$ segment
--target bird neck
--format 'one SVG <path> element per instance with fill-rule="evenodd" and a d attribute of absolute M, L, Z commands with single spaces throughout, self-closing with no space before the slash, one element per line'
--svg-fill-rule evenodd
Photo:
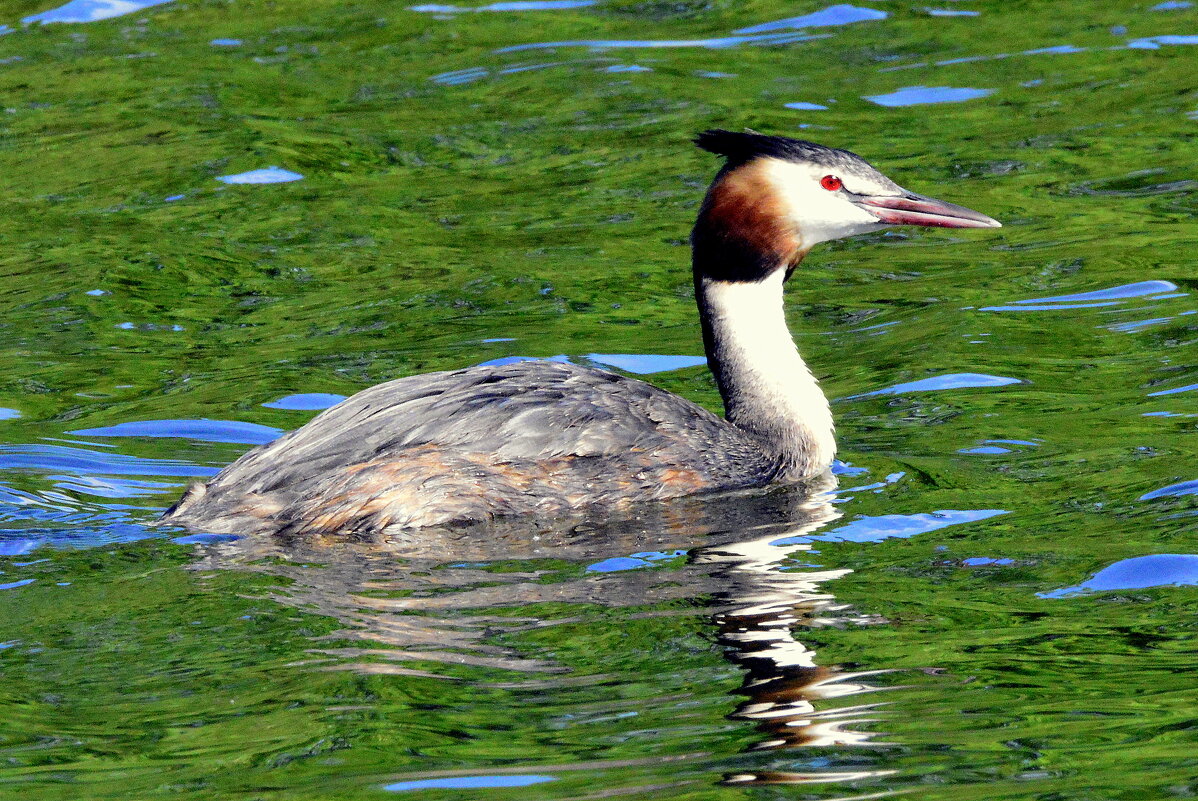
<path fill-rule="evenodd" d="M 715 376 L 729 422 L 755 435 L 776 463 L 779 477 L 802 478 L 820 473 L 830 465 L 836 448 L 829 404 L 793 342 L 784 315 L 783 284 L 808 250 L 793 219 L 793 210 L 779 190 L 769 160 L 760 159 L 743 164 L 729 164 L 716 176 L 703 202 L 692 236 L 693 270 L 708 362 Z"/>
<path fill-rule="evenodd" d="M 828 401 L 795 346 L 785 320 L 782 287 L 789 271 L 780 267 L 757 281 L 729 281 L 712 278 L 700 269 L 701 263 L 696 259 L 695 282 L 707 358 L 723 400 L 727 421 L 757 436 L 768 453 L 777 461 L 779 477 L 801 478 L 819 474 L 831 464 L 835 451 L 833 423 Z"/>

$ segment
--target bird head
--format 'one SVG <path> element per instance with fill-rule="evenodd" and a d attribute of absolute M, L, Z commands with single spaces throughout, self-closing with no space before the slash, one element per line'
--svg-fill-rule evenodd
<path fill-rule="evenodd" d="M 709 190 L 695 230 L 694 242 L 696 249 L 703 245 L 740 255 L 743 268 L 746 254 L 755 252 L 760 269 L 776 269 L 780 263 L 791 268 L 815 244 L 897 225 L 966 228 L 1000 228 L 1000 222 L 971 209 L 907 191 L 854 153 L 785 137 L 710 129 L 696 137 L 698 147 L 725 157 L 726 162 Z"/>

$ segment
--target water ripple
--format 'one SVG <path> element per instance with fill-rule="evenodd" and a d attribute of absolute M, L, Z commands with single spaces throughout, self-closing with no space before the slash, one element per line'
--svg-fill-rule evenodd
<path fill-rule="evenodd" d="M 1085 52 L 1089 48 L 1084 48 L 1066 44 L 1066 45 L 1049 46 L 1022 51 L 1022 55 L 1059 54 L 1071 54 Z"/>
<path fill-rule="evenodd" d="M 344 400 L 348 396 L 330 393 L 301 393 L 282 397 L 277 400 L 261 404 L 263 407 L 287 410 L 300 410 L 305 411 L 326 409 Z"/>
<path fill-rule="evenodd" d="M 1071 54 L 1086 52 L 1090 49 L 1069 44 L 1038 47 L 1014 53 L 1003 52 L 999 53 L 957 57 L 930 62 L 934 66 L 946 66 L 967 63 L 1007 59 L 1019 55 L 1038 55 Z M 929 62 L 924 61 L 880 68 L 879 72 L 889 72 L 920 68 L 929 66 Z M 1035 86 L 1041 84 L 1039 80 L 1022 83 L 1026 87 Z"/>
<path fill-rule="evenodd" d="M 236 174 L 218 176 L 216 180 L 229 184 L 270 184 L 291 182 L 302 180 L 304 176 L 298 173 L 283 169 L 276 166 L 267 167 Z"/>
<path fill-rule="evenodd" d="M 840 26 L 859 22 L 879 20 L 889 17 L 886 12 L 864 7 L 858 7 L 846 4 L 837 4 L 812 13 L 738 29 L 733 32 L 739 34 L 755 34 L 787 29 Z"/>
<path fill-rule="evenodd" d="M 48 475 L 47 480 L 53 481 L 56 489 L 76 492 L 88 495 L 110 498 L 128 498 L 152 496 L 181 489 L 181 484 L 118 478 L 110 476 L 82 475 Z"/>
<path fill-rule="evenodd" d="M 1198 45 L 1198 35 L 1161 35 L 1130 40 L 1125 47 L 1132 49 L 1158 49 L 1163 45 L 1169 46 L 1184 45 Z"/>
<path fill-rule="evenodd" d="M 433 82 L 444 85 L 460 85 L 473 82 L 479 80 L 488 76 L 488 71 L 483 68 L 466 68 L 468 69 L 456 70 L 434 75 L 428 79 Z"/>
<path fill-rule="evenodd" d="M 1159 280 L 1148 280 L 1093 291 L 1015 301 L 1019 304 L 1030 303 L 1087 301 L 1093 300 L 1122 299 L 1148 296 L 1178 291 L 1178 286 L 1169 281 Z"/>
<path fill-rule="evenodd" d="M 907 538 L 952 526 L 984 520 L 1009 513 L 1006 509 L 989 509 L 985 510 L 939 510 L 929 513 L 904 515 L 900 514 L 873 516 L 861 516 L 845 525 L 828 531 L 823 534 L 784 538 L 772 541 L 771 545 L 777 546 L 815 542 L 841 542 L 874 543 L 893 538 Z"/>
<path fill-rule="evenodd" d="M 792 43 L 828 37 L 825 35 L 818 35 L 793 33 L 780 33 L 749 36 L 731 36 L 683 40 L 568 40 L 514 45 L 495 49 L 494 53 L 503 53 L 564 47 L 586 47 L 594 49 L 623 48 L 696 48 L 719 49 L 735 47 L 743 44 L 762 45 L 770 45 Z"/>
<path fill-rule="evenodd" d="M 1148 394 L 1148 397 L 1155 397 L 1176 394 L 1194 390 L 1198 390 L 1198 384 L 1190 384 L 1170 389 L 1153 392 Z"/>
<path fill-rule="evenodd" d="M 477 7 L 467 7 L 444 4 L 428 4 L 408 7 L 410 11 L 428 13 L 494 12 L 511 12 L 576 9 L 594 6 L 598 0 L 514 0 L 507 2 L 499 2 Z"/>
<path fill-rule="evenodd" d="M 25 579 L 6 583 L 0 583 L 0 590 L 5 590 L 19 588 L 34 583 L 37 579 Z"/>
<path fill-rule="evenodd" d="M 1059 598 L 1094 592 L 1117 590 L 1144 589 L 1156 587 L 1198 585 L 1198 555 L 1184 554 L 1157 554 L 1126 559 L 1101 570 L 1079 585 L 1036 594 L 1042 598 Z"/>
<path fill-rule="evenodd" d="M 0 443 L 0 470 L 24 469 L 66 471 L 73 473 L 95 473 L 119 475 L 202 477 L 214 475 L 217 469 L 177 460 L 142 458 L 113 453 L 49 445 L 23 444 L 9 445 Z"/>
<path fill-rule="evenodd" d="M 62 6 L 22 18 L 21 22 L 26 24 L 39 23 L 86 23 L 118 17 L 170 2 L 173 0 L 72 0 Z"/>
<path fill-rule="evenodd" d="M 593 353 L 585 355 L 590 361 L 636 374 L 651 374 L 705 365 L 708 360 L 703 356 L 644 354 L 601 354 Z"/>
<path fill-rule="evenodd" d="M 1176 297 L 1177 285 L 1165 280 L 1147 280 L 1092 291 L 1019 300 L 1013 301 L 1005 305 L 981 307 L 980 311 L 1040 311 L 1088 308 L 1119 305 L 1123 301 L 1135 298 L 1145 298 L 1158 301 L 1164 297 Z"/>
<path fill-rule="evenodd" d="M 119 437 L 182 438 L 201 441 L 225 443 L 262 444 L 272 441 L 282 434 L 282 430 L 258 424 L 235 421 L 200 419 L 168 419 L 128 422 L 105 427 L 76 430 L 67 433 L 82 436 Z"/>
<path fill-rule="evenodd" d="M 962 373 L 960 374 L 946 374 L 898 384 L 885 388 L 843 398 L 845 400 L 882 395 L 891 395 L 915 392 L 937 391 L 951 389 L 994 387 L 1023 383 L 1019 378 L 972 373 Z"/>
<path fill-rule="evenodd" d="M 398 782 L 386 785 L 382 789 L 394 792 L 414 790 L 441 789 L 474 789 L 524 787 L 556 780 L 556 777 L 540 775 L 490 775 L 481 776 L 448 777 Z"/>
<path fill-rule="evenodd" d="M 704 365 L 707 361 L 705 356 L 657 354 L 610 354 L 590 353 L 583 356 L 585 360 L 607 367 L 613 367 L 626 372 L 642 375 L 671 371 Z M 480 365 L 501 365 L 512 364 L 524 361 L 535 361 L 539 360 L 566 363 L 572 363 L 572 358 L 564 353 L 549 357 L 535 357 L 516 355 L 497 358 L 481 362 Z"/>
<path fill-rule="evenodd" d="M 1198 494 L 1198 479 L 1195 479 L 1170 485 L 1144 494 L 1138 500 L 1149 500 L 1164 497 L 1177 497 L 1187 495 Z"/>
<path fill-rule="evenodd" d="M 928 87 L 920 85 L 903 88 L 887 94 L 863 96 L 864 99 L 884 107 L 902 107 L 915 105 L 962 102 L 987 96 L 993 93 L 993 89 L 964 88 L 943 86 L 939 87 Z"/>

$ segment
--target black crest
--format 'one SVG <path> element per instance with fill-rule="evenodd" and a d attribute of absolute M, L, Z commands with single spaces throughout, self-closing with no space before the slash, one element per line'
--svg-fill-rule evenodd
<path fill-rule="evenodd" d="M 842 168 L 860 165 L 868 166 L 864 160 L 851 152 L 827 147 L 811 142 L 779 136 L 771 136 L 749 131 L 742 133 L 719 129 L 711 129 L 698 134 L 694 140 L 696 145 L 702 149 L 725 157 L 731 167 L 761 157 L 770 157 L 785 160 L 818 164 L 833 168 Z"/>

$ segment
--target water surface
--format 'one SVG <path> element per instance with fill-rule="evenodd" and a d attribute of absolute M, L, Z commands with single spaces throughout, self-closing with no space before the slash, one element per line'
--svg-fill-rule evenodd
<path fill-rule="evenodd" d="M 0 228 L 0 638 L 0 796 L 27 799 L 825 799 L 894 797 L 1039 801 L 1188 798 L 1198 793 L 1196 726 L 1198 307 L 1194 300 L 1195 163 L 1193 62 L 1198 13 L 1191 3 L 723 3 L 620 0 L 490 3 L 26 2 L 0 18 L 0 161 L 6 185 Z M 714 125 L 804 136 L 861 153 L 906 187 L 977 208 L 1005 222 L 998 231 L 896 230 L 816 248 L 792 279 L 786 302 L 796 340 L 832 399 L 841 451 L 834 485 L 693 500 L 613 519 L 540 520 L 361 541 L 289 541 L 199 534 L 150 525 L 186 486 L 365 386 L 402 376 L 487 362 L 547 357 L 628 372 L 718 410 L 696 323 L 686 243 L 690 224 L 717 162 L 688 141 Z"/>

